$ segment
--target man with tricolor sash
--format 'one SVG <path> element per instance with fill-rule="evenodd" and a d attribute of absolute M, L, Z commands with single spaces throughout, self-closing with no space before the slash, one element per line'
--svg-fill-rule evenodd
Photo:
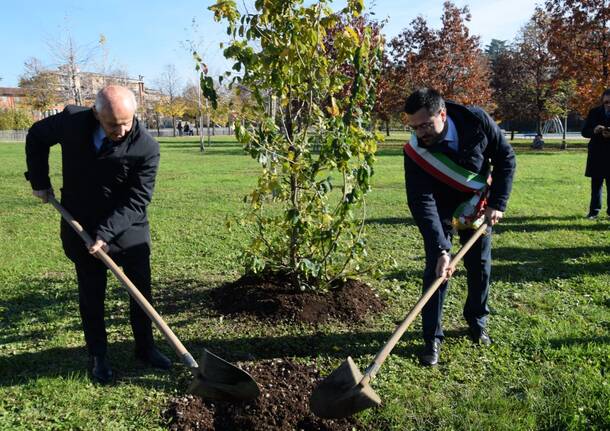
<path fill-rule="evenodd" d="M 452 275 L 449 266 L 453 232 L 457 231 L 463 245 L 484 221 L 490 226 L 487 233 L 478 240 L 464 257 L 464 263 L 467 273 L 468 294 L 463 313 L 469 327 L 469 334 L 476 344 L 490 345 L 491 341 L 486 329 L 487 318 L 489 311 L 487 304 L 491 269 L 491 227 L 502 218 L 510 194 L 516 164 L 514 152 L 497 125 L 486 112 L 477 107 L 468 107 L 446 101 L 435 89 L 421 88 L 411 94 L 405 103 L 406 120 L 412 131 L 412 138 L 404 147 L 404 166 L 408 205 L 424 240 L 426 263 L 423 280 L 424 289 L 432 284 L 437 277 L 444 277 L 448 280 Z M 440 349 L 444 336 L 441 320 L 443 305 L 448 285 L 446 281 L 430 299 L 422 311 L 422 323 L 425 345 L 420 360 L 423 365 L 436 365 L 439 359 Z"/>

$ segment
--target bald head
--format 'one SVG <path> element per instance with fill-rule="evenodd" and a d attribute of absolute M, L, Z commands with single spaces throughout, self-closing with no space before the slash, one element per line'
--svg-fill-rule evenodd
<path fill-rule="evenodd" d="M 126 137 L 133 125 L 133 120 L 137 105 L 136 99 L 134 93 L 127 88 L 121 86 L 111 85 L 99 91 L 96 97 L 94 109 L 94 114 L 96 118 L 100 123 L 107 137 L 114 141 L 120 141 Z"/>

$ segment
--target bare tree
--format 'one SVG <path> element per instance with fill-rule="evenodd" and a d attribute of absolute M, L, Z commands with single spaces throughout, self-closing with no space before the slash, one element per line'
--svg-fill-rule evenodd
<path fill-rule="evenodd" d="M 195 67 L 195 76 L 198 83 L 200 79 L 199 74 L 201 65 L 200 54 L 204 41 L 200 34 L 199 25 L 194 17 L 191 22 L 191 26 L 189 32 L 189 39 L 181 42 L 182 47 L 193 56 Z M 200 152 L 206 151 L 205 150 L 203 135 L 203 115 L 204 111 L 201 84 L 196 85 L 196 92 L 194 92 L 192 88 L 190 92 L 190 99 L 196 102 L 199 126 L 197 130 L 200 143 Z M 205 110 L 208 111 L 207 118 L 207 127 L 208 147 L 210 144 L 210 128 L 209 107 L 208 100 L 205 98 Z"/>
<path fill-rule="evenodd" d="M 69 29 L 68 20 L 66 19 L 64 28 L 60 30 L 61 37 L 49 36 L 47 42 L 50 52 L 56 63 L 56 65 L 62 76 L 64 95 L 68 99 L 72 99 L 75 104 L 79 105 L 83 105 L 83 97 L 80 76 L 81 71 L 89 65 L 98 54 L 102 40 L 101 38 L 97 43 L 79 44 L 75 39 Z"/>
<path fill-rule="evenodd" d="M 127 85 L 130 80 L 129 74 L 125 65 L 119 64 L 113 59 L 111 59 L 106 43 L 107 43 L 107 37 L 103 34 L 99 34 L 99 46 L 101 53 L 99 61 L 96 63 L 95 68 L 96 72 L 103 76 L 104 80 L 104 85 Z"/>
<path fill-rule="evenodd" d="M 175 118 L 179 113 L 180 104 L 184 105 L 180 99 L 180 92 L 181 83 L 176 68 L 172 63 L 165 66 L 161 76 L 157 79 L 156 84 L 159 89 L 166 97 L 164 112 L 172 117 L 173 136 L 176 136 L 176 129 Z"/>

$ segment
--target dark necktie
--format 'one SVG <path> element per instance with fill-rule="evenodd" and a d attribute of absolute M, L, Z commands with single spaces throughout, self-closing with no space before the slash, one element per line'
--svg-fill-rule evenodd
<path fill-rule="evenodd" d="M 104 154 L 108 152 L 112 147 L 113 146 L 112 142 L 108 137 L 104 137 L 102 141 L 102 143 L 98 151 L 98 154 Z"/>

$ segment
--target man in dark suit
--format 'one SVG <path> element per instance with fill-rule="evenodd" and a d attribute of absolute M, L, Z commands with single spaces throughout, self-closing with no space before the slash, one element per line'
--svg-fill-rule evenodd
<path fill-rule="evenodd" d="M 588 154 L 585 175 L 591 178 L 591 195 L 589 212 L 587 216 L 590 219 L 597 219 L 602 206 L 602 191 L 604 179 L 606 181 L 607 201 L 607 213 L 610 217 L 610 186 L 608 182 L 610 178 L 610 89 L 607 89 L 603 92 L 601 100 L 603 105 L 590 109 L 582 130 L 582 136 L 590 139 L 588 146 Z"/>
<path fill-rule="evenodd" d="M 62 112 L 37 122 L 30 129 L 26 139 L 27 178 L 30 182 L 35 196 L 46 202 L 53 191 L 49 176 L 48 160 L 50 147 L 58 142 L 62 147 L 62 186 L 61 203 L 94 239 L 94 244 L 87 249 L 80 237 L 62 219 L 60 233 L 66 256 L 74 263 L 79 287 L 79 304 L 86 344 L 91 360 L 90 369 L 94 380 L 104 383 L 111 381 L 112 371 L 107 356 L 107 337 L 104 319 L 104 302 L 108 268 L 94 255 L 100 248 L 108 252 L 147 299 L 151 302 L 150 236 L 147 207 L 151 200 L 160 156 L 159 146 L 134 116 L 137 106 L 134 94 L 127 87 L 109 86 L 99 91 L 93 108 L 67 106 Z M 130 319 L 135 341 L 135 354 L 138 359 L 156 368 L 169 369 L 171 361 L 155 348 L 153 339 L 151 321 L 134 300 L 130 297 Z"/>
<path fill-rule="evenodd" d="M 452 231 L 458 209 L 465 208 L 464 203 L 476 197 L 477 219 L 479 223 L 485 218 L 490 225 L 497 223 L 503 216 L 512 186 L 515 164 L 514 153 L 497 124 L 480 108 L 468 107 L 445 101 L 437 91 L 422 87 L 407 98 L 405 106 L 407 123 L 412 129 L 412 139 L 405 147 L 404 168 L 408 205 L 423 237 L 426 257 L 423 285 L 424 290 L 438 277 L 450 278 L 452 274 L 449 267 Z M 490 345 L 491 341 L 486 329 L 491 261 L 491 227 L 486 234 L 478 239 L 463 259 L 467 274 L 468 294 L 463 314 L 469 326 L 469 334 L 476 344 Z M 422 311 L 423 335 L 425 345 L 420 360 L 423 365 L 434 365 L 438 363 L 441 343 L 444 337 L 441 321 L 443 304 L 448 285 L 446 281 L 430 299 Z M 475 231 L 471 228 L 459 230 L 460 243 L 464 244 Z M 478 178 L 477 192 L 472 192 L 469 187 L 472 178 Z M 491 186 L 488 178 L 491 170 Z"/>

